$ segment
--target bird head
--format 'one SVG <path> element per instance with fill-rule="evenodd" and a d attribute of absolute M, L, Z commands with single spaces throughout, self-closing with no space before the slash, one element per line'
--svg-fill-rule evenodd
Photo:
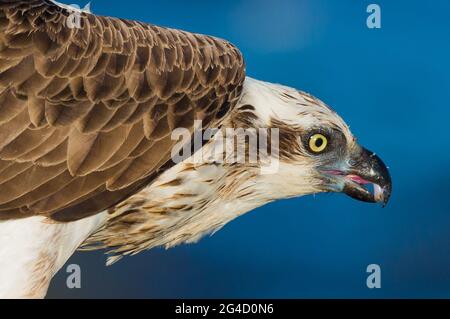
<path fill-rule="evenodd" d="M 272 129 L 278 129 L 278 143 L 276 155 L 279 161 L 276 173 L 277 177 L 268 175 L 263 178 L 271 191 L 273 199 L 325 192 L 335 192 L 344 193 L 353 198 L 364 202 L 379 203 L 386 205 L 390 197 L 392 188 L 391 178 L 387 167 L 377 155 L 357 143 L 357 140 L 350 131 L 349 127 L 335 111 L 324 103 L 311 95 L 288 87 L 247 79 L 246 86 L 240 105 L 249 110 L 248 105 L 255 105 L 255 112 L 260 126 L 268 126 Z"/>

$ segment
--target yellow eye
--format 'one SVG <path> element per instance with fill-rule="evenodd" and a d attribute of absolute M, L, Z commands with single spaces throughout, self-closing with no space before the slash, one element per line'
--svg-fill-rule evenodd
<path fill-rule="evenodd" d="M 320 134 L 315 134 L 311 136 L 309 142 L 309 147 L 312 152 L 317 153 L 323 152 L 326 148 L 328 143 L 328 140 L 324 135 Z"/>

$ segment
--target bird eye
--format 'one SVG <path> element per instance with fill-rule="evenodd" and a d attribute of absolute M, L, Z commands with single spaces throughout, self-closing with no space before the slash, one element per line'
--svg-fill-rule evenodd
<path fill-rule="evenodd" d="M 318 133 L 313 135 L 312 135 L 309 140 L 309 146 L 310 150 L 314 153 L 319 153 L 323 152 L 326 148 L 328 144 L 328 139 L 323 135 Z"/>

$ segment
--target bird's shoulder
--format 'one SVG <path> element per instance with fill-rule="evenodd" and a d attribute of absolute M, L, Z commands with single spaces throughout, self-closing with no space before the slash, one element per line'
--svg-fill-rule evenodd
<path fill-rule="evenodd" d="M 72 11 L 47 0 L 1 0 L 0 5 L 0 148 L 0 219 L 12 219 L 41 214 L 63 221 L 75 220 L 100 212 L 137 192 L 159 174 L 173 165 L 170 158 L 171 150 L 175 143 L 171 137 L 172 129 L 181 127 L 193 130 L 194 120 L 201 120 L 204 127 L 219 125 L 227 112 L 233 108 L 240 96 L 245 76 L 245 65 L 241 52 L 229 42 L 214 37 L 165 28 L 134 21 L 98 16 L 85 12 Z"/>

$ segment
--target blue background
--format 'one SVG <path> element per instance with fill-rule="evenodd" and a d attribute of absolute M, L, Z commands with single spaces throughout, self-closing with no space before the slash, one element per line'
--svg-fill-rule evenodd
<path fill-rule="evenodd" d="M 76 254 L 69 262 L 80 264 L 82 271 L 82 289 L 67 290 L 65 268 L 60 272 L 50 290 L 49 297 L 185 297 L 343 298 L 350 297 L 378 298 L 383 297 L 450 297 L 450 212 L 449 189 L 450 137 L 448 123 L 450 112 L 450 1 L 376 1 L 382 8 L 382 28 L 374 31 L 366 27 L 366 6 L 372 2 L 349 0 L 320 1 L 268 0 L 228 1 L 111 1 L 93 0 L 92 11 L 97 14 L 124 17 L 226 38 L 237 45 L 246 56 L 248 76 L 263 80 L 281 83 L 312 93 L 336 109 L 351 127 L 361 144 L 377 152 L 390 167 L 394 183 L 393 198 L 386 208 L 357 202 L 339 194 L 313 196 L 277 202 L 255 210 L 232 222 L 214 236 L 202 240 L 199 244 L 182 246 L 170 250 L 156 249 L 125 259 L 111 267 L 104 267 L 105 257 L 101 252 Z M 382 271 L 382 289 L 369 290 L 366 286 L 366 266 L 373 263 L 380 264 Z"/>

